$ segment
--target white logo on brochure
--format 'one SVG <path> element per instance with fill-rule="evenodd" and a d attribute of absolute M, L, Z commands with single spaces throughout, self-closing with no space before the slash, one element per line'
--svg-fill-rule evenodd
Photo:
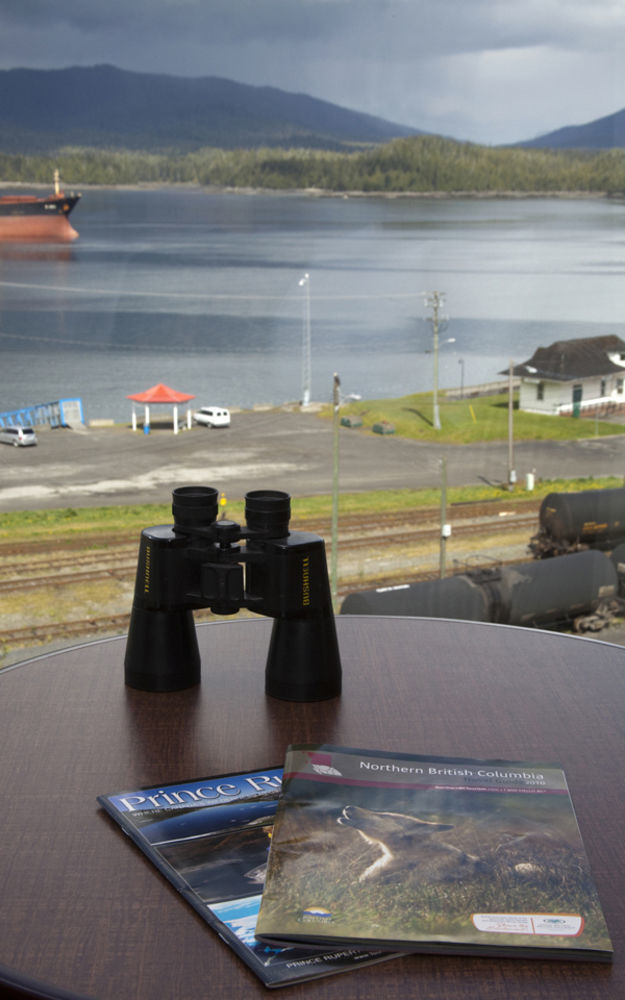
<path fill-rule="evenodd" d="M 473 914 L 472 918 L 474 926 L 480 931 L 494 933 L 541 935 L 568 936 L 578 936 L 583 929 L 583 919 L 580 915 L 570 914 L 513 914 L 491 913 L 489 914 Z"/>

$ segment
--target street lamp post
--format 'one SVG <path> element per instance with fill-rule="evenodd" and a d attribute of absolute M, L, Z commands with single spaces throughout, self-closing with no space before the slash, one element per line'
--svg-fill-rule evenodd
<path fill-rule="evenodd" d="M 463 358 L 459 358 L 459 363 L 461 370 L 460 398 L 463 399 L 464 397 L 464 365 L 465 363 Z"/>
<path fill-rule="evenodd" d="M 310 276 L 307 272 L 299 282 L 299 286 L 305 288 L 304 301 L 303 338 L 302 347 L 302 399 L 301 404 L 303 408 L 310 404 L 311 386 L 311 321 L 310 298 Z"/>

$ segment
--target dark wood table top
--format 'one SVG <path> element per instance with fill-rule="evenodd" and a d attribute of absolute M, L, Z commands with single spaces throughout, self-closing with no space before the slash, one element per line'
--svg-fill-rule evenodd
<path fill-rule="evenodd" d="M 127 788 L 281 764 L 288 743 L 317 742 L 436 755 L 558 762 L 565 770 L 615 950 L 614 965 L 557 961 L 408 955 L 383 964 L 285 989 L 287 995 L 320 998 L 443 998 L 588 1000 L 625 997 L 625 649 L 604 642 L 496 625 L 428 619 L 343 616 L 337 620 L 344 672 L 343 696 L 317 705 L 281 702 L 264 696 L 264 664 L 272 621 L 265 619 L 218 621 L 197 628 L 204 666 L 201 686 L 173 694 L 149 694 L 126 688 L 123 678 L 124 639 L 99 641 L 28 661 L 0 672 L 2 847 L 0 855 L 0 984 L 25 984 L 49 997 L 72 995 L 134 1000 L 265 995 L 265 988 L 98 807 L 95 796 Z"/>

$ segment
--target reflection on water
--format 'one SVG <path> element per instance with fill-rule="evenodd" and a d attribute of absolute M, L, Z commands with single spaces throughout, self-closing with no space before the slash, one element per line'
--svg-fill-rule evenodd
<path fill-rule="evenodd" d="M 0 264 L 5 261 L 17 262 L 27 265 L 31 262 L 48 262 L 53 261 L 68 262 L 74 257 L 72 249 L 65 245 L 52 245 L 37 243 L 6 243 L 0 242 Z"/>

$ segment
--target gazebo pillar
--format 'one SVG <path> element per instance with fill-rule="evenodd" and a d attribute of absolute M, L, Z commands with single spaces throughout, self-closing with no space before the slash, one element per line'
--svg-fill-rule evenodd
<path fill-rule="evenodd" d="M 173 430 L 174 434 L 178 434 L 179 430 L 178 421 L 178 408 L 177 404 L 174 404 L 173 409 Z"/>
<path fill-rule="evenodd" d="M 132 414 L 132 430 L 135 431 L 137 430 L 137 420 L 136 409 L 133 403 Z"/>

